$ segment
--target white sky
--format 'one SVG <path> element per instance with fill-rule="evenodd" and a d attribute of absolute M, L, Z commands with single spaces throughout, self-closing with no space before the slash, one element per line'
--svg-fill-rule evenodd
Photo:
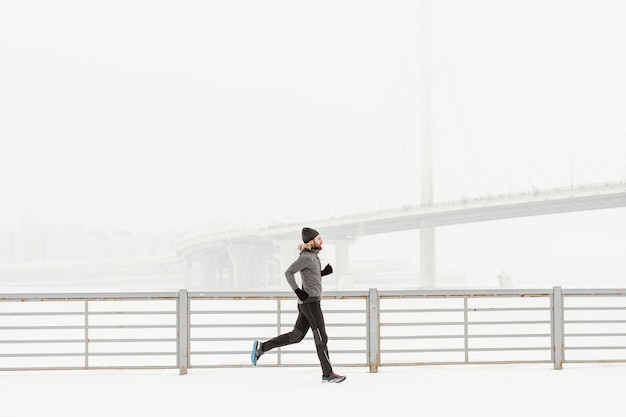
<path fill-rule="evenodd" d="M 419 203 L 416 99 L 418 95 L 417 14 L 416 1 L 322 1 L 315 4 L 289 1 L 32 1 L 0 3 L 0 190 L 0 231 L 18 230 L 23 220 L 56 226 L 79 224 L 89 229 L 145 231 L 198 231 L 225 224 L 249 228 L 280 222 L 295 222 Z M 432 41 L 432 121 L 436 201 L 626 179 L 626 53 L 626 3 L 619 1 L 580 1 L 548 0 L 519 2 L 442 0 L 431 3 Z M 491 283 L 500 270 L 510 271 L 516 280 L 531 279 L 556 285 L 578 274 L 623 279 L 626 268 L 620 260 L 626 246 L 624 209 L 496 222 L 438 229 L 438 270 L 459 269 Z M 354 246 L 353 259 L 381 256 L 416 258 L 416 231 L 364 241 Z M 562 273 L 568 276 L 553 282 L 549 278 Z"/>
<path fill-rule="evenodd" d="M 35 1 L 3 2 L 0 7 L 0 116 L 2 211 L 0 230 L 16 229 L 24 216 L 51 225 L 81 224 L 89 228 L 141 230 L 189 230 L 218 222 L 259 223 L 321 218 L 326 216 L 416 203 L 419 194 L 415 125 L 417 15 L 415 1 L 324 1 L 313 4 L 287 1 L 99 1 Z M 435 143 L 436 197 L 440 200 L 545 187 L 625 179 L 626 56 L 622 53 L 626 34 L 626 4 L 619 1 L 547 1 L 524 2 L 476 1 L 439 1 L 432 5 L 433 43 L 433 139 Z"/>
<path fill-rule="evenodd" d="M 342 384 L 321 384 L 319 370 L 314 368 L 190 370 L 188 375 L 181 376 L 175 371 L 108 371 L 0 373 L 0 389 L 3 393 L 3 411 L 9 415 L 18 415 L 26 417 L 48 415 L 52 409 L 56 415 L 98 417 L 143 415 L 154 417 L 181 415 L 196 417 L 218 413 L 265 416 L 286 412 L 304 417 L 331 414 L 362 416 L 401 415 L 458 415 L 491 417 L 502 416 L 524 417 L 532 415 L 587 417 L 591 415 L 616 416 L 623 412 L 623 366 L 592 365 L 566 366 L 560 371 L 552 370 L 551 365 L 439 366 L 396 368 L 380 368 L 378 373 L 369 373 L 366 368 L 336 369 L 349 377 Z"/>

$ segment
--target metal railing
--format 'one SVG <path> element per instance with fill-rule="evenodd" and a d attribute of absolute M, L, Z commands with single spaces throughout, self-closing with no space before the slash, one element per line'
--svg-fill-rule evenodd
<path fill-rule="evenodd" d="M 466 364 L 551 363 L 554 369 L 561 369 L 564 363 L 626 362 L 626 290 L 614 289 L 590 290 L 565 290 L 556 287 L 545 290 L 503 290 L 345 291 L 324 293 L 323 306 L 333 366 L 367 366 L 372 373 L 382 366 Z M 23 294 L 0 294 L 0 370 L 148 369 L 153 368 L 176 369 L 182 374 L 193 368 L 248 367 L 251 343 L 255 339 L 265 340 L 290 330 L 297 314 L 295 297 L 289 292 L 181 292 L 145 293 Z M 259 367 L 319 366 L 312 339 L 309 334 L 303 343 L 268 351 L 259 362 Z"/>

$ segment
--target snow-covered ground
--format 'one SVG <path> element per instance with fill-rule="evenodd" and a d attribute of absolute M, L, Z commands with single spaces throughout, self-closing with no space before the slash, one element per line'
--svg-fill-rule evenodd
<path fill-rule="evenodd" d="M 324 384 L 320 382 L 320 371 L 315 368 L 267 368 L 193 369 L 183 376 L 171 370 L 0 372 L 0 409 L 3 416 L 142 416 L 183 416 L 188 417 L 217 415 L 268 416 L 322 416 L 329 415 L 360 416 L 410 415 L 419 416 L 560 416 L 577 417 L 623 415 L 623 381 L 626 365 L 566 365 L 562 371 L 553 370 L 550 365 L 515 365 L 384 367 L 374 374 L 361 367 L 335 370 L 349 376 L 343 384 Z"/>

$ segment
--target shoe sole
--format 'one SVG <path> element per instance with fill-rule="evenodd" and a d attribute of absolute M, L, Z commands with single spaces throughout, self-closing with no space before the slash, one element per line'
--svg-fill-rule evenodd
<path fill-rule="evenodd" d="M 325 383 L 340 383 L 346 380 L 346 376 L 342 376 L 331 380 L 327 380 L 323 379 L 322 382 Z"/>
<path fill-rule="evenodd" d="M 251 354 L 251 361 L 254 366 L 256 366 L 257 361 L 256 358 L 256 353 L 258 345 L 258 341 L 256 339 L 253 343 L 253 346 Z"/>

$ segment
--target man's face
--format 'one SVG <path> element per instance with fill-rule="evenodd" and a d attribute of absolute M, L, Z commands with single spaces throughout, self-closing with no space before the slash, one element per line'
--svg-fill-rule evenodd
<path fill-rule="evenodd" d="M 320 250 L 322 249 L 323 241 L 321 237 L 321 235 L 317 235 L 313 240 L 313 247 Z"/>

